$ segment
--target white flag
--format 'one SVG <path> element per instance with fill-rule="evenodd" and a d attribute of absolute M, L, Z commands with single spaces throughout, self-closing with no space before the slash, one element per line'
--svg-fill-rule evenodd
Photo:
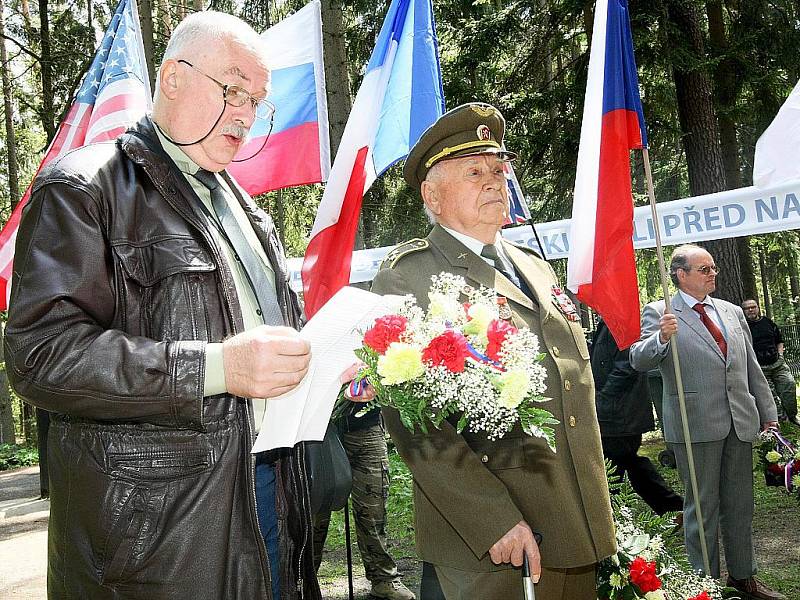
<path fill-rule="evenodd" d="M 800 83 L 799 81 L 772 122 L 759 139 L 756 145 L 753 174 L 753 184 L 760 188 L 774 187 L 780 184 L 800 180 L 800 156 L 798 152 L 800 145 Z"/>

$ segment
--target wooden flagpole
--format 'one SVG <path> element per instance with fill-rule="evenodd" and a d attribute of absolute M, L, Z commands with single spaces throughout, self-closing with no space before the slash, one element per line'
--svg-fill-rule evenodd
<path fill-rule="evenodd" d="M 702 557 L 706 575 L 711 576 L 710 564 L 705 534 L 701 505 L 689 428 L 678 350 L 677 338 L 673 336 L 669 343 L 671 348 L 683 432 L 689 470 L 690 482 L 694 500 Z M 647 189 L 653 222 L 660 275 L 665 303 L 665 313 L 671 313 L 671 306 L 668 281 L 661 237 L 648 149 L 646 147 L 642 149 Z"/>

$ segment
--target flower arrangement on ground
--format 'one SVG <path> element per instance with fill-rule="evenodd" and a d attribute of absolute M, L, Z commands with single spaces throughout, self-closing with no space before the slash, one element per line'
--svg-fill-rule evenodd
<path fill-rule="evenodd" d="M 441 272 L 432 278 L 427 312 L 422 310 L 411 296 L 406 297 L 396 313 L 378 319 L 364 335 L 363 344 L 355 353 L 366 364 L 353 384 L 353 391 L 366 381 L 374 387 L 377 396 L 360 411 L 365 412 L 377 406 L 397 409 L 404 425 L 411 431 L 418 427 L 426 433 L 429 426 L 440 427 L 444 419 L 457 418 L 456 429 L 460 432 L 466 428 L 494 440 L 501 438 L 518 423 L 527 434 L 545 439 L 551 449 L 555 452 L 555 436 L 551 426 L 558 423 L 549 411 L 537 406 L 544 398 L 546 372 L 541 363 L 538 338 L 527 328 L 516 329 L 510 322 L 510 311 L 491 289 L 469 287 L 461 276 Z"/>
<path fill-rule="evenodd" d="M 607 462 L 610 487 L 614 493 L 612 499 L 618 553 L 600 562 L 598 573 L 598 598 L 605 600 L 720 600 L 723 596 L 723 590 L 713 578 L 704 577 L 692 570 L 687 560 L 681 537 L 676 532 L 675 524 L 670 515 L 657 516 L 635 494 L 627 481 L 621 481 L 613 472 L 613 467 Z"/>
<path fill-rule="evenodd" d="M 764 472 L 766 485 L 784 487 L 788 493 L 793 494 L 800 500 L 800 444 L 792 440 L 787 436 L 788 432 L 771 429 L 760 434 L 757 452 L 759 458 L 758 465 Z"/>

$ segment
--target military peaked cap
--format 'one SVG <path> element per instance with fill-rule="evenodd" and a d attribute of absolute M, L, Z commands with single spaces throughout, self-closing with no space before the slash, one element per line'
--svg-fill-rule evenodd
<path fill-rule="evenodd" d="M 516 153 L 505 151 L 503 144 L 505 121 L 499 110 L 491 105 L 477 102 L 464 104 L 447 112 L 424 132 L 407 157 L 403 171 L 404 178 L 414 189 L 419 189 L 431 167 L 442 160 L 488 153 L 497 154 L 508 161 L 516 158 Z"/>

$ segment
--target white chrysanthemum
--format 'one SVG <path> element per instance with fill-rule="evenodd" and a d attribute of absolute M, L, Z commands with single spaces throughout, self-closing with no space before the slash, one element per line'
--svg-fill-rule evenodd
<path fill-rule="evenodd" d="M 525 399 L 529 392 L 530 388 L 530 381 L 527 374 L 521 370 L 511 370 L 503 373 L 499 376 L 498 380 L 500 387 L 499 404 L 504 407 L 511 409 L 515 409 Z"/>

